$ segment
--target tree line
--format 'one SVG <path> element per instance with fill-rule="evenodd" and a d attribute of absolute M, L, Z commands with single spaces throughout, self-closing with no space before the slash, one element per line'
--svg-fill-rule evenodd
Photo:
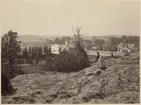
<path fill-rule="evenodd" d="M 22 52 L 22 58 L 25 62 L 29 63 L 33 63 L 34 60 L 36 64 L 37 62 L 38 64 L 38 62 L 46 57 L 51 55 L 51 47 L 50 46 L 38 47 L 31 47 L 30 45 L 29 49 L 25 48 L 24 49 Z"/>
<path fill-rule="evenodd" d="M 119 37 L 109 37 L 111 38 L 107 41 L 106 41 L 103 39 L 97 39 L 94 37 L 90 45 L 90 46 L 94 46 L 93 45 L 97 47 L 99 51 L 100 50 L 104 50 L 113 51 L 117 51 L 117 47 L 121 42 L 125 43 L 129 43 L 134 44 L 139 48 L 139 38 L 140 40 L 139 36 L 128 36 L 124 35 L 118 38 Z"/>
<path fill-rule="evenodd" d="M 120 37 L 114 37 L 114 36 L 109 38 L 109 40 L 99 39 L 98 39 L 94 36 L 92 39 L 92 40 L 83 39 L 84 45 L 85 48 L 89 50 L 90 50 L 92 46 L 96 46 L 98 50 L 102 50 L 113 51 L 117 51 L 117 47 L 121 42 L 125 43 L 129 43 L 134 44 L 139 48 L 139 38 L 140 40 L 139 36 L 131 36 L 123 35 Z M 51 42 L 49 43 L 60 44 L 64 44 L 67 39 L 68 41 L 71 40 L 71 37 L 64 37 L 58 38 L 58 37 L 56 38 L 55 39 L 51 41 L 48 39 L 47 41 Z"/>
<path fill-rule="evenodd" d="M 66 39 L 68 41 L 72 38 L 68 36 L 66 37 L 64 36 L 60 38 L 58 37 L 53 40 L 47 38 L 46 40 L 48 44 L 65 44 Z"/>

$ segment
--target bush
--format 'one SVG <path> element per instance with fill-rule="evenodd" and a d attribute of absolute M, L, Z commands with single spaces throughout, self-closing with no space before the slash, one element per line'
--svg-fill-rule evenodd
<path fill-rule="evenodd" d="M 78 71 L 82 69 L 84 69 L 84 68 L 89 66 L 89 63 L 88 58 L 87 60 L 84 56 L 75 54 L 76 53 L 65 52 L 59 55 L 57 55 L 51 59 L 51 57 L 47 62 L 42 68 L 44 70 L 48 71 L 52 71 L 67 72 L 71 72 Z"/>

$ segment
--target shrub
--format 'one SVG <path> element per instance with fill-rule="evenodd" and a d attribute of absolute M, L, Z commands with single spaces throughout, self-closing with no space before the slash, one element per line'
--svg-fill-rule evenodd
<path fill-rule="evenodd" d="M 88 58 L 87 60 L 84 56 L 75 54 L 75 53 L 66 52 L 59 55 L 57 55 L 51 59 L 48 60 L 46 64 L 41 68 L 44 70 L 48 71 L 52 71 L 67 72 L 71 72 L 78 71 L 84 68 L 89 66 L 89 63 Z"/>

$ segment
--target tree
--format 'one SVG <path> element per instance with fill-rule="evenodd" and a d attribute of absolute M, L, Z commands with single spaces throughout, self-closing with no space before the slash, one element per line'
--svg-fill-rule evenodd
<path fill-rule="evenodd" d="M 47 56 L 48 52 L 48 50 L 46 46 L 44 46 L 44 55 Z"/>
<path fill-rule="evenodd" d="M 60 40 L 60 44 L 64 44 L 66 40 L 67 41 L 68 41 L 72 38 L 68 37 L 70 36 L 66 37 L 63 36 Z"/>
<path fill-rule="evenodd" d="M 32 59 L 35 60 L 36 54 L 36 47 L 32 47 Z"/>
<path fill-rule="evenodd" d="M 42 47 L 39 47 L 39 57 L 42 58 Z"/>
<path fill-rule="evenodd" d="M 92 38 L 92 43 L 94 46 L 95 42 L 96 37 L 94 35 Z"/>
<path fill-rule="evenodd" d="M 104 40 L 100 39 L 95 39 L 94 45 L 95 44 L 98 48 L 99 50 L 103 50 Z"/>
<path fill-rule="evenodd" d="M 28 60 L 28 53 L 27 48 L 24 48 L 23 53 L 23 57 L 27 62 Z"/>
<path fill-rule="evenodd" d="M 110 45 L 109 47 L 110 49 L 108 50 L 113 51 L 117 51 L 117 47 L 120 43 L 121 42 L 120 38 L 112 37 L 111 37 L 109 41 Z"/>
<path fill-rule="evenodd" d="M 36 50 L 36 63 L 40 62 L 39 61 L 39 47 L 37 47 Z"/>
<path fill-rule="evenodd" d="M 90 50 L 92 46 L 92 41 L 88 40 L 84 39 L 86 40 L 83 40 L 84 46 L 86 49 Z"/>
<path fill-rule="evenodd" d="M 48 55 L 51 55 L 51 46 L 49 46 L 48 49 Z"/>
<path fill-rule="evenodd" d="M 20 47 L 20 43 L 22 42 L 18 41 L 17 40 L 18 37 L 17 32 L 12 32 L 12 30 L 9 30 L 11 31 L 7 31 L 9 32 L 5 34 L 2 38 L 2 44 L 1 42 L 2 46 L 2 57 L 1 55 L 2 59 L 2 63 L 4 64 L 5 63 L 9 64 L 8 65 L 9 70 L 8 68 L 9 72 L 8 70 L 9 74 L 9 75 L 13 76 L 14 70 L 15 72 L 16 61 L 18 57 L 19 56 L 21 51 Z"/>
<path fill-rule="evenodd" d="M 75 41 L 74 39 L 75 47 L 75 49 L 78 55 L 79 55 L 79 54 L 83 56 L 88 60 L 88 57 L 83 45 L 83 43 L 80 32 L 81 31 L 81 27 L 77 27 L 75 31 L 74 30 L 72 27 L 74 35 L 74 37 Z"/>
<path fill-rule="evenodd" d="M 2 73 L 1 79 L 2 81 L 1 82 L 2 86 L 1 90 L 2 88 L 2 95 L 6 95 L 10 94 L 10 95 L 14 93 L 15 91 L 15 90 L 11 84 L 11 83 L 8 77 L 6 77 L 8 76 Z"/>
<path fill-rule="evenodd" d="M 51 54 L 51 50 L 50 46 L 46 46 L 48 47 L 44 47 L 44 52 L 45 56 L 49 56 Z"/>
<path fill-rule="evenodd" d="M 47 38 L 46 39 L 47 44 L 53 44 L 53 41 Z"/>
<path fill-rule="evenodd" d="M 33 63 L 32 54 L 32 47 L 30 45 L 28 53 L 28 63 Z"/>
<path fill-rule="evenodd" d="M 54 41 L 55 44 L 60 44 L 61 42 L 59 38 L 57 37 Z"/>

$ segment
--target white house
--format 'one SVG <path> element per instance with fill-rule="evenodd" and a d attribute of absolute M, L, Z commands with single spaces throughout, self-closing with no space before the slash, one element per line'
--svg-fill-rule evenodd
<path fill-rule="evenodd" d="M 97 47 L 96 46 L 92 46 L 91 49 L 92 50 L 97 50 Z"/>
<path fill-rule="evenodd" d="M 55 44 L 51 45 L 51 53 L 54 54 L 59 54 L 59 50 L 60 48 L 59 44 Z"/>
<path fill-rule="evenodd" d="M 126 43 L 128 44 L 126 44 L 121 42 L 117 47 L 117 51 L 120 52 L 127 52 L 125 51 L 130 52 L 136 52 L 138 49 L 135 44 Z"/>
<path fill-rule="evenodd" d="M 55 44 L 51 45 L 51 53 L 54 54 L 59 54 L 61 50 L 62 51 L 64 50 L 69 51 L 67 50 L 72 49 L 76 46 L 75 45 L 72 40 L 70 40 L 68 41 L 67 39 L 63 45 Z"/>

